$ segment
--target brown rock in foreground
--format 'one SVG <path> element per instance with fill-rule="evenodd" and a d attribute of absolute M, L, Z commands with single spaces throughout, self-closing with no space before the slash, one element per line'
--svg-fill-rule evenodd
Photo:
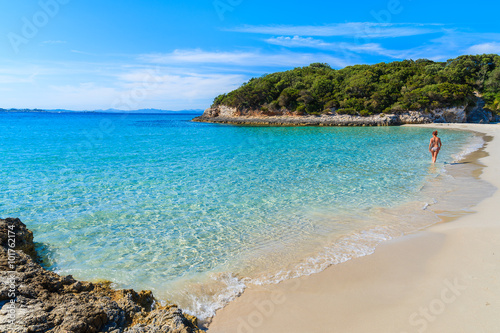
<path fill-rule="evenodd" d="M 18 333 L 33 332 L 62 332 L 89 333 L 96 332 L 135 333 L 158 332 L 181 333 L 201 332 L 196 325 L 196 318 L 185 314 L 175 305 L 159 306 L 150 291 L 118 290 L 112 289 L 109 282 L 97 283 L 77 281 L 71 276 L 62 276 L 46 270 L 36 262 L 32 232 L 18 219 L 7 218 L 0 221 L 0 332 Z"/>

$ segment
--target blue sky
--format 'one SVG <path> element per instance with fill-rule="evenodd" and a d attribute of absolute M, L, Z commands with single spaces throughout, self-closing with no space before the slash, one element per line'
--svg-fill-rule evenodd
<path fill-rule="evenodd" d="M 359 63 L 369 64 L 406 59 L 420 59 L 445 60 L 464 54 L 500 53 L 499 3 L 495 1 L 476 3 L 457 1 L 398 0 L 344 1 L 317 1 L 205 0 L 194 1 L 124 0 L 43 0 L 38 1 L 0 1 L 0 108 L 32 108 L 86 110 L 115 108 L 127 110 L 153 108 L 176 110 L 208 107 L 216 95 L 233 90 L 252 77 L 324 61 L 336 69 Z"/>

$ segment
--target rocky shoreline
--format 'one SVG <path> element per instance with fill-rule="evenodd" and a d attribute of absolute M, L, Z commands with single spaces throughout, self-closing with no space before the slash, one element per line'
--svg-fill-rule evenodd
<path fill-rule="evenodd" d="M 194 118 L 193 121 L 200 122 L 239 125 L 268 126 L 392 126 L 404 124 L 420 124 L 433 122 L 430 118 L 416 113 L 401 115 L 388 115 L 384 114 L 375 116 L 364 117 L 348 115 L 332 115 L 310 116 L 250 116 L 228 117 L 221 116 L 217 117 L 206 117 L 202 116 Z"/>
<path fill-rule="evenodd" d="M 154 297 L 151 291 L 143 291 L 137 292 L 131 289 L 116 290 L 110 287 L 110 282 L 93 283 L 75 280 L 71 275 L 61 276 L 40 266 L 33 240 L 33 233 L 18 219 L 9 218 L 0 220 L 0 332 L 16 333 L 39 332 L 64 332 L 85 333 L 102 332 L 125 333 L 151 333 L 155 332 L 182 333 L 198 333 L 203 332 L 197 326 L 196 317 L 185 314 L 175 304 L 160 305 Z"/>
<path fill-rule="evenodd" d="M 460 107 L 440 108 L 426 112 L 418 111 L 410 111 L 394 114 L 381 114 L 366 116 L 340 114 L 334 111 L 326 114 L 318 115 L 297 115 L 292 112 L 286 110 L 282 110 L 272 113 L 259 110 L 239 110 L 235 108 L 222 105 L 214 106 L 206 109 L 202 115 L 191 120 L 199 122 L 240 125 L 263 126 L 394 126 L 406 124 L 447 123 L 482 123 L 499 122 L 499 116 L 484 108 L 484 101 L 479 97 L 474 108 Z"/>

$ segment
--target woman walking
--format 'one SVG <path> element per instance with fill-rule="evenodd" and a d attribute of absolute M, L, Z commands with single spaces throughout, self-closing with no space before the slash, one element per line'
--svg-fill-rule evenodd
<path fill-rule="evenodd" d="M 435 163 L 439 152 L 442 146 L 442 144 L 441 139 L 436 135 L 438 135 L 438 131 L 435 131 L 431 134 L 433 134 L 433 136 L 430 140 L 429 148 L 429 152 L 431 152 L 432 156 L 432 163 Z"/>

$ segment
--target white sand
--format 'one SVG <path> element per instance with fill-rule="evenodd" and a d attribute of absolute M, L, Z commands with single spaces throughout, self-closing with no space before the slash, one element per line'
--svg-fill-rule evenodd
<path fill-rule="evenodd" d="M 500 192 L 496 191 L 494 195 L 484 200 L 475 207 L 476 213 L 464 216 L 452 222 L 435 225 L 423 231 L 387 242 L 379 246 L 373 255 L 354 259 L 342 264 L 333 266 L 318 274 L 286 281 L 276 285 L 250 287 L 239 298 L 217 313 L 209 329 L 209 333 L 289 332 L 333 332 L 350 333 L 361 332 L 406 333 L 417 332 L 456 333 L 500 332 Z M 464 124 L 431 124 L 432 128 L 447 127 L 474 130 L 495 137 L 487 146 L 488 156 L 479 160 L 487 166 L 480 177 L 500 188 L 500 124 L 488 125 Z"/>

